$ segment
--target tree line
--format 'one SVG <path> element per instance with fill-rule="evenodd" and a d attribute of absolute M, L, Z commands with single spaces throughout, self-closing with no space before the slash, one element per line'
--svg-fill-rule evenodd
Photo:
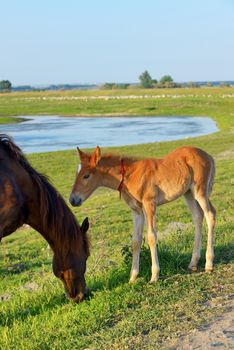
<path fill-rule="evenodd" d="M 213 86 L 228 87 L 230 86 L 229 82 L 219 82 L 219 84 L 218 85 L 215 81 L 215 85 L 211 82 L 203 83 L 199 82 L 201 83 L 191 81 L 184 83 L 176 83 L 170 75 L 166 75 L 162 76 L 159 80 L 155 79 L 152 78 L 150 74 L 146 69 L 144 72 L 140 74 L 139 79 L 139 83 L 137 84 L 124 84 L 110 83 L 106 83 L 100 86 L 101 89 L 109 89 L 107 90 L 116 89 L 121 89 L 134 88 L 138 87 L 147 89 L 156 88 L 180 88 L 184 87 L 193 88 L 198 88 L 202 86 L 212 87 Z"/>
<path fill-rule="evenodd" d="M 123 89 L 134 88 L 139 87 L 147 89 L 156 88 L 176 88 L 185 87 L 194 88 L 206 85 L 208 87 L 214 86 L 213 82 L 208 82 L 204 84 L 193 82 L 192 81 L 185 83 L 176 83 L 170 75 L 166 75 L 162 76 L 159 80 L 153 79 L 150 74 L 146 69 L 139 77 L 140 84 L 118 83 L 106 83 L 100 86 L 99 87 L 101 89 L 111 90 L 112 89 Z M 67 84 L 51 85 L 42 89 L 29 86 L 24 86 L 12 87 L 10 80 L 0 80 L 0 93 L 4 92 L 17 91 L 31 91 L 58 90 L 79 89 L 83 89 L 81 88 L 87 89 L 91 88 L 92 89 L 99 88 L 95 85 L 73 85 Z M 215 86 L 225 87 L 230 87 L 230 82 L 215 82 Z"/>

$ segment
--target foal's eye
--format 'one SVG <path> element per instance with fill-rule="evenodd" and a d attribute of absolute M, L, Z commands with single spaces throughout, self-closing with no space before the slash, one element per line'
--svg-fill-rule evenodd
<path fill-rule="evenodd" d="M 87 179 L 90 177 L 90 174 L 85 174 L 87 175 L 83 175 L 85 176 L 82 178 Z"/>

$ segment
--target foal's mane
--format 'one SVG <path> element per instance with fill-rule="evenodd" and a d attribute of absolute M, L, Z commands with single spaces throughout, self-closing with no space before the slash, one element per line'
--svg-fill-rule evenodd
<path fill-rule="evenodd" d="M 19 147 L 13 142 L 12 138 L 5 134 L 0 134 L 0 146 L 4 149 L 8 156 L 17 161 L 28 173 L 35 184 L 38 192 L 39 202 L 39 210 L 44 230 L 46 228 L 52 238 L 52 242 L 48 241 L 50 243 L 54 242 L 57 248 L 66 254 L 71 247 L 77 247 L 81 239 L 81 232 L 80 227 L 75 217 L 59 193 L 49 181 L 48 177 L 40 173 L 33 168 Z M 84 248 L 88 256 L 89 253 L 89 242 L 84 234 Z"/>
<path fill-rule="evenodd" d="M 100 164 L 100 166 L 106 167 L 107 166 L 112 166 L 112 167 L 121 165 L 122 160 L 125 165 L 129 165 L 139 160 L 140 159 L 136 157 L 124 156 L 117 154 L 108 153 L 101 155 Z"/>

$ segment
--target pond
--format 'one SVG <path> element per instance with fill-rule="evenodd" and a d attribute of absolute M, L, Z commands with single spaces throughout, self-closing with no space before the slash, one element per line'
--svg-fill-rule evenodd
<path fill-rule="evenodd" d="M 82 148 L 101 146 L 116 146 L 147 143 L 182 139 L 209 134 L 218 131 L 218 129 L 214 121 L 207 117 L 120 117 L 114 117 L 110 118 L 104 117 L 71 117 L 49 116 L 21 116 L 25 121 L 15 124 L 5 124 L 0 127 L 1 133 L 6 133 L 13 137 L 16 143 L 22 148 L 25 153 L 44 152 L 71 149 L 75 149 L 77 145 Z"/>

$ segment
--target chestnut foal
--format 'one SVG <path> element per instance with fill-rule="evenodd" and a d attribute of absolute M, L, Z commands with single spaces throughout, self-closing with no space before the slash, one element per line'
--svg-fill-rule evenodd
<path fill-rule="evenodd" d="M 174 200 L 183 195 L 191 211 L 195 227 L 195 241 L 189 269 L 196 272 L 201 250 L 202 228 L 204 215 L 208 226 L 208 235 L 205 271 L 210 272 L 213 268 L 214 249 L 213 248 L 215 219 L 215 210 L 209 199 L 215 174 L 215 166 L 213 158 L 201 149 L 190 147 L 180 147 L 161 159 L 154 158 L 141 160 L 109 154 L 101 155 L 100 146 L 91 154 L 84 153 L 77 147 L 80 160 L 76 177 L 70 197 L 70 203 L 74 206 L 80 206 L 100 185 L 119 191 L 123 199 L 132 210 L 134 227 L 134 232 L 132 238 L 133 255 L 130 282 L 135 281 L 139 271 L 139 260 L 144 222 L 146 218 L 148 243 L 151 251 L 152 267 L 152 274 L 150 282 L 155 282 L 159 276 L 159 266 L 157 250 L 157 238 L 155 222 L 156 207 L 163 204 Z"/>

